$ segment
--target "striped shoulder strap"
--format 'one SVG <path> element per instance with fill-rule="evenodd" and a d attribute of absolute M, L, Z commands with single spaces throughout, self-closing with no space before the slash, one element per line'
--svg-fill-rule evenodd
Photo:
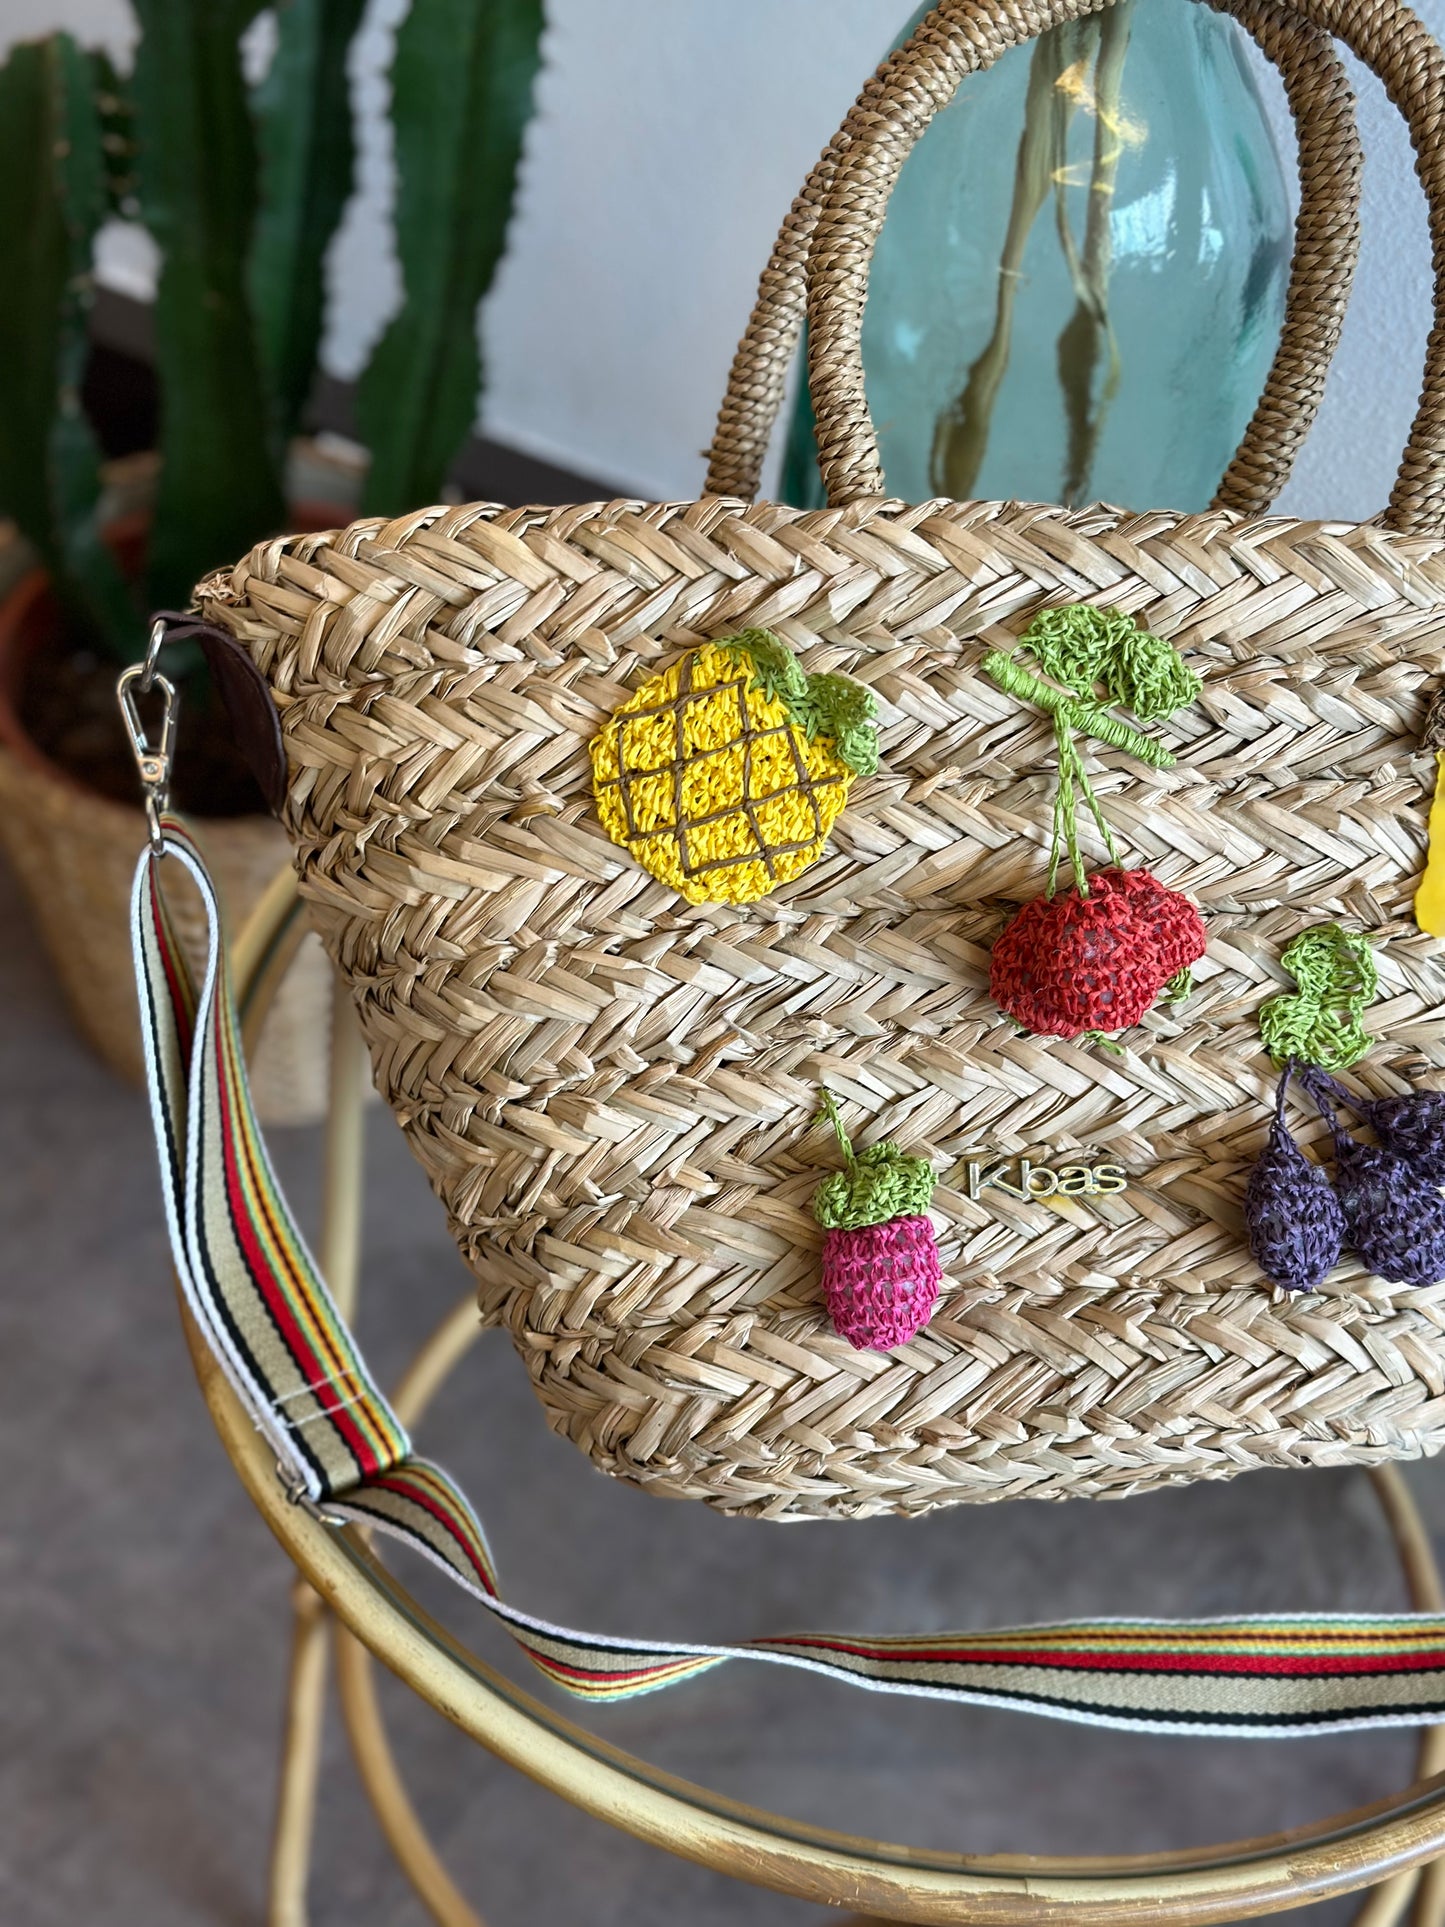
<path fill-rule="evenodd" d="M 276 1453 L 278 1474 L 293 1493 L 331 1523 L 357 1522 L 395 1536 L 435 1562 L 503 1623 L 541 1671 L 576 1696 L 611 1701 L 655 1690 L 738 1658 L 808 1668 L 871 1690 L 1001 1706 L 1090 1723 L 1161 1731 L 1270 1735 L 1432 1721 L 1445 1715 L 1445 1619 L 1433 1616 L 1268 1615 L 1190 1621 L 1102 1620 L 917 1637 L 853 1638 L 834 1633 L 773 1636 L 725 1646 L 615 1638 L 562 1628 L 504 1602 L 482 1528 L 467 1499 L 440 1468 L 419 1457 L 364 1364 L 280 1192 L 252 1108 L 229 981 L 218 899 L 199 850 L 184 824 L 167 814 L 158 851 L 140 859 L 132 900 L 134 953 L 155 1137 L 174 1259 L 189 1307 L 237 1395 Z M 166 912 L 159 876 L 167 857 L 188 870 L 201 891 L 208 920 L 207 962 L 198 995 Z"/>

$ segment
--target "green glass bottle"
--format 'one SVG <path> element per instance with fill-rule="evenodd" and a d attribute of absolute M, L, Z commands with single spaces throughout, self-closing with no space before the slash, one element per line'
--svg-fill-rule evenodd
<path fill-rule="evenodd" d="M 1199 509 L 1207 505 L 1256 405 L 1278 339 L 1288 275 L 1292 221 L 1281 161 L 1241 34 L 1232 21 L 1191 0 L 1120 0 L 1104 12 L 1053 30 L 965 81 L 903 166 L 874 258 L 862 340 L 868 392 L 889 492 L 903 498 L 1007 499 Z M 800 381 L 785 454 L 782 499 L 801 506 L 822 505 L 809 398 Z"/>

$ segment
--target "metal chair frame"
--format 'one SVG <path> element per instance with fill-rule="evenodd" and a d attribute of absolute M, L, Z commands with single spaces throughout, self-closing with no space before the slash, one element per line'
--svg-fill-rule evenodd
<path fill-rule="evenodd" d="M 1098 1857 L 964 1855 L 875 1842 L 751 1808 L 655 1768 L 570 1721 L 460 1646 L 376 1557 L 361 1532 L 330 1527 L 287 1499 L 266 1449 L 182 1307 L 193 1363 L 214 1423 L 242 1484 L 297 1569 L 291 1663 L 270 1876 L 270 1927 L 303 1927 L 330 1651 L 335 1647 L 338 1696 L 357 1767 L 381 1828 L 418 1896 L 440 1927 L 484 1927 L 443 1866 L 408 1796 L 381 1718 L 371 1658 L 378 1658 L 431 1706 L 503 1762 L 616 1828 L 714 1870 L 814 1902 L 865 1909 L 850 1919 L 999 1927 L 1044 1919 L 1074 1927 L 1226 1923 L 1371 1886 L 1354 1927 L 1397 1927 L 1411 1910 L 1412 1927 L 1445 1927 L 1445 1844 L 1445 1724 L 1423 1730 L 1414 1783 L 1379 1802 L 1291 1831 L 1177 1853 Z M 345 1316 L 354 1311 L 359 1260 L 366 1056 L 345 989 L 337 982 L 319 1261 Z M 288 867 L 258 905 L 234 947 L 244 1035 L 251 1046 L 305 931 L 295 877 Z M 1445 1592 L 1425 1527 L 1399 1471 L 1389 1466 L 1372 1474 L 1416 1610 L 1445 1610 Z M 420 1349 L 394 1395 L 398 1415 L 410 1429 L 480 1329 L 469 1292 Z"/>

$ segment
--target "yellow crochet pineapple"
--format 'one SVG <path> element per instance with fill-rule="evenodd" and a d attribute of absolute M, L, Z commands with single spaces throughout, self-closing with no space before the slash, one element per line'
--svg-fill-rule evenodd
<path fill-rule="evenodd" d="M 724 642 L 703 644 L 670 668 L 647 679 L 610 718 L 590 745 L 599 816 L 610 837 L 691 903 L 755 901 L 795 877 L 819 857 L 856 776 L 872 774 L 878 761 L 873 698 L 863 687 L 837 674 L 806 675 L 786 645 L 766 630 L 749 630 Z"/>

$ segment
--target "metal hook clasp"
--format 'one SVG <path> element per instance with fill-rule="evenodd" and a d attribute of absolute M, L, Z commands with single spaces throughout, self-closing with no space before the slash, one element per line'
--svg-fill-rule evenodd
<path fill-rule="evenodd" d="M 124 723 L 139 775 L 152 853 L 158 856 L 165 852 L 161 817 L 168 805 L 176 737 L 179 696 L 174 684 L 157 670 L 155 659 L 159 647 L 158 632 L 163 638 L 163 625 L 155 625 L 145 663 L 128 667 L 118 679 L 117 692 Z M 152 744 L 140 715 L 136 697 L 153 689 L 159 690 L 163 702 L 158 741 Z"/>
<path fill-rule="evenodd" d="M 276 1477 L 283 1489 L 286 1501 L 289 1505 L 301 1507 L 316 1516 L 321 1516 L 308 1490 L 305 1478 L 297 1471 L 287 1466 L 279 1457 L 275 1463 Z"/>
<path fill-rule="evenodd" d="M 168 806 L 176 736 L 179 695 L 173 683 L 159 672 L 159 654 L 166 638 L 166 620 L 158 617 L 151 625 L 145 658 L 141 664 L 128 667 L 118 679 L 117 694 L 128 739 L 137 764 L 153 857 L 163 856 L 165 847 L 161 816 Z M 163 703 L 158 742 L 152 745 L 139 713 L 136 697 L 150 692 L 158 688 Z"/>
<path fill-rule="evenodd" d="M 146 654 L 142 664 L 138 689 L 141 694 L 149 693 L 157 678 L 160 652 L 166 638 L 166 618 L 157 616 L 152 622 L 149 634 Z"/>

